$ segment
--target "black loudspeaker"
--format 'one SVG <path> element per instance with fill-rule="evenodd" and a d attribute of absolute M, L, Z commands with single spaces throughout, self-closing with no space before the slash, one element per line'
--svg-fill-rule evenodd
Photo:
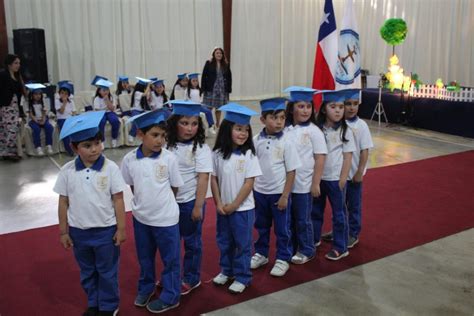
<path fill-rule="evenodd" d="M 20 71 L 25 82 L 32 81 L 40 83 L 45 83 L 49 82 L 48 76 L 47 61 L 44 30 L 42 29 L 28 28 L 30 29 L 21 29 L 13 30 L 14 53 L 20 57 L 21 65 Z"/>

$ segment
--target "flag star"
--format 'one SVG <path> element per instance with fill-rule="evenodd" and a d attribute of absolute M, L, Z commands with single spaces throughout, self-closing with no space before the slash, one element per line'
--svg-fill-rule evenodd
<path fill-rule="evenodd" d="M 320 22 L 322 23 L 320 24 L 327 23 L 329 24 L 329 20 L 328 18 L 330 15 L 330 13 L 326 13 L 325 11 L 324 16 L 322 20 L 324 21 Z"/>

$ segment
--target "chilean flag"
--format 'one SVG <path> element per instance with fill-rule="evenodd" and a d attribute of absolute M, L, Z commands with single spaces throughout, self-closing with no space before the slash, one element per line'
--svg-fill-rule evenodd
<path fill-rule="evenodd" d="M 323 17 L 319 29 L 314 68 L 312 87 L 319 90 L 335 90 L 335 79 L 338 56 L 338 35 L 336 29 L 336 22 L 333 7 L 332 0 L 325 0 L 324 11 Z M 321 94 L 316 94 L 313 99 L 316 108 L 318 111 L 322 100 Z"/>

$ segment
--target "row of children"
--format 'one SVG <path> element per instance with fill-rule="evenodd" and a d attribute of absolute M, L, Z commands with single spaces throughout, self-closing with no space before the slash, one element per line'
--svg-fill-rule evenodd
<path fill-rule="evenodd" d="M 165 89 L 164 81 L 157 78 L 146 79 L 137 77 L 137 83 L 132 86 L 129 82 L 129 78 L 125 76 L 119 76 L 115 97 L 110 91 L 110 87 L 114 84 L 106 78 L 101 76 L 96 76 L 90 84 L 97 87 L 93 100 L 92 109 L 98 111 L 106 110 L 106 114 L 100 125 L 100 129 L 104 135 L 105 126 L 107 121 L 111 125 L 112 143 L 112 148 L 119 147 L 118 139 L 121 125 L 119 116 L 134 116 L 149 110 L 164 109 L 167 114 L 172 110 L 166 106 L 168 99 Z M 32 131 L 34 145 L 39 156 L 43 156 L 44 152 L 41 143 L 41 130 L 44 131 L 47 154 L 53 154 L 52 148 L 54 127 L 49 123 L 48 112 L 43 96 L 44 85 L 32 83 L 26 85 L 29 91 L 27 111 L 29 115 L 28 123 Z M 199 86 L 198 73 L 185 74 L 179 74 L 171 93 L 171 100 L 177 99 L 190 100 L 197 103 L 202 103 L 202 92 Z M 74 103 L 73 86 L 70 81 L 61 81 L 57 84 L 59 89 L 54 101 L 59 130 L 66 118 L 76 114 L 76 108 Z M 210 133 L 215 135 L 214 121 L 211 110 L 202 105 L 201 110 L 206 116 Z M 118 97 L 122 94 L 131 94 L 130 104 L 120 106 Z M 74 155 L 67 138 L 63 143 L 67 154 Z M 129 143 L 133 143 L 136 130 L 133 127 L 128 136 Z"/>
<path fill-rule="evenodd" d="M 161 110 L 145 112 L 130 119 L 143 143 L 124 157 L 121 168 L 103 156 L 99 128 L 104 112 L 85 114 L 66 120 L 60 137 L 70 137 L 78 157 L 61 169 L 54 190 L 60 195 L 59 204 L 60 239 L 65 248 L 73 247 L 81 272 L 81 283 L 88 296 L 88 308 L 84 315 L 117 315 L 119 302 L 117 269 L 120 243 L 126 240 L 123 195 L 126 183 L 133 191 L 132 207 L 135 242 L 140 271 L 137 294 L 134 304 L 156 314 L 177 307 L 181 295 L 185 295 L 201 285 L 200 275 L 202 254 L 201 232 L 205 209 L 205 197 L 211 172 L 211 188 L 217 212 L 217 244 L 220 251 L 220 273 L 212 279 L 215 285 L 223 285 L 232 280 L 229 291 L 240 294 L 251 284 L 252 270 L 268 263 L 270 228 L 274 223 L 277 240 L 276 260 L 270 274 L 283 277 L 289 268 L 289 263 L 304 264 L 313 258 L 320 241 L 325 199 L 329 197 L 333 212 L 333 248 L 325 257 L 334 261 L 348 255 L 348 248 L 356 244 L 360 230 L 360 212 L 361 184 L 371 140 L 367 125 L 356 117 L 359 91 L 324 92 L 322 107 L 316 118 L 312 101 L 315 90 L 301 87 L 289 87 L 290 101 L 278 98 L 261 101 L 263 130 L 253 138 L 249 119 L 257 113 L 239 104 L 231 103 L 220 108 L 225 114 L 212 152 L 205 142 L 199 103 L 181 100 L 169 101 L 173 107 L 172 114 L 168 119 Z M 150 302 L 155 293 L 155 256 L 158 249 L 164 266 L 158 286 L 161 291 L 158 298 Z M 354 188 L 348 200 L 350 212 L 359 212 L 350 219 L 350 233 L 346 209 L 346 184 L 348 180 Z M 252 257 L 252 227 L 259 232 Z M 180 270 L 180 239 L 184 239 L 184 260 Z"/>

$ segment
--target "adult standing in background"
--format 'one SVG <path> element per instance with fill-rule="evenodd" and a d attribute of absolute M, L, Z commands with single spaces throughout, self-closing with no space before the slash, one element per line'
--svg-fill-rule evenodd
<path fill-rule="evenodd" d="M 201 88 L 204 94 L 203 99 L 203 104 L 211 108 L 215 108 L 216 122 L 216 127 L 219 129 L 221 112 L 219 111 L 219 107 L 229 102 L 229 95 L 232 91 L 232 76 L 230 66 L 226 58 L 224 50 L 217 46 L 212 52 L 211 59 L 206 61 L 202 74 Z"/>
<path fill-rule="evenodd" d="M 20 116 L 20 107 L 19 105 L 21 98 L 25 91 L 23 81 L 19 71 L 20 69 L 20 58 L 16 55 L 8 54 L 4 62 L 5 68 L 4 70 L 0 71 L 0 156 L 6 159 L 16 161 L 20 160 L 21 158 L 18 153 L 17 142 L 17 138 L 20 132 L 19 120 Z"/>

